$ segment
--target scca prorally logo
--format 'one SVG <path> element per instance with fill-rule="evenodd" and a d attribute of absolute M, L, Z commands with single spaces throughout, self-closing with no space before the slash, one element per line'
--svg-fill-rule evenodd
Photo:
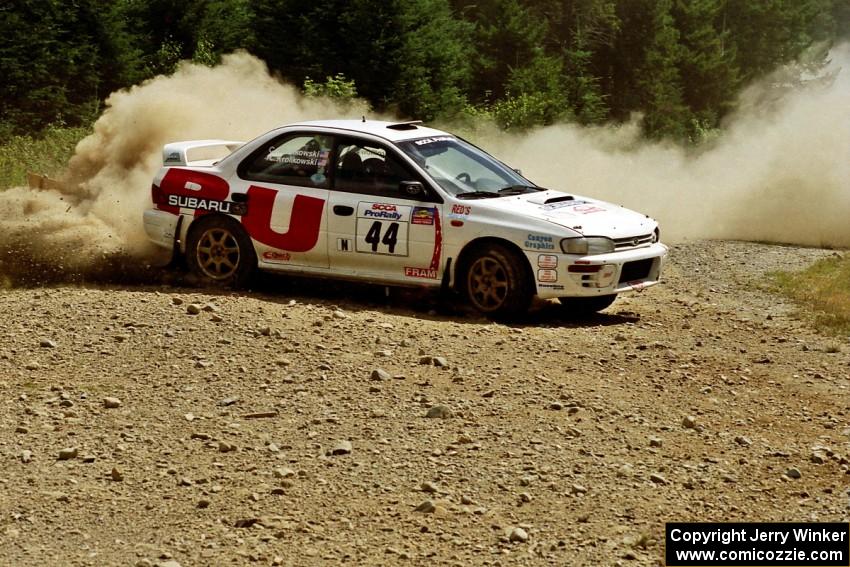
<path fill-rule="evenodd" d="M 397 206 L 393 204 L 373 203 L 370 209 L 365 210 L 363 213 L 363 217 L 384 219 L 396 221 L 402 218 L 402 213 L 398 211 Z"/>

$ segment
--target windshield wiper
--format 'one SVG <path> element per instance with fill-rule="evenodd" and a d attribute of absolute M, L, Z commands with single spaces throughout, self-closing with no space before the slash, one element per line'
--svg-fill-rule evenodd
<path fill-rule="evenodd" d="M 470 192 L 460 193 L 455 196 L 459 199 L 467 199 L 490 198 L 496 198 L 502 196 L 498 193 L 487 191 L 472 191 Z"/>
<path fill-rule="evenodd" d="M 512 185 L 499 190 L 498 193 L 501 195 L 513 195 L 520 194 L 528 192 L 544 191 L 545 189 L 539 187 L 526 185 Z"/>

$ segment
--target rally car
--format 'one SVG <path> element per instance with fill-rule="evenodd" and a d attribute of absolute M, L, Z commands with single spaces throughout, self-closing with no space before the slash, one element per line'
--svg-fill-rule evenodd
<path fill-rule="evenodd" d="M 657 222 L 642 214 L 585 196 L 543 188 L 462 138 L 412 122 L 396 123 L 366 120 L 308 121 L 277 128 L 247 143 L 223 140 L 202 140 L 166 144 L 163 151 L 163 166 L 152 181 L 153 208 L 144 213 L 145 230 L 153 242 L 184 256 L 190 269 L 206 282 L 228 286 L 244 286 L 258 269 L 372 282 L 388 285 L 441 287 L 461 292 L 478 311 L 495 316 L 512 316 L 527 310 L 533 297 L 556 298 L 572 311 L 593 312 L 607 308 L 620 293 L 642 290 L 657 283 L 668 248 L 660 242 Z M 230 153 L 220 160 L 190 158 L 215 146 Z"/>

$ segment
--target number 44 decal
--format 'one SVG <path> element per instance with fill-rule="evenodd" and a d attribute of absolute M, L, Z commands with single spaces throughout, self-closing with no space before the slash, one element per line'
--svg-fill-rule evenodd
<path fill-rule="evenodd" d="M 379 221 L 375 221 L 368 230 L 365 238 L 365 242 L 371 245 L 371 251 L 377 253 L 380 244 L 386 245 L 388 254 L 395 254 L 395 250 L 398 239 L 399 223 L 395 222 L 391 222 L 381 237 L 384 222 Z"/>

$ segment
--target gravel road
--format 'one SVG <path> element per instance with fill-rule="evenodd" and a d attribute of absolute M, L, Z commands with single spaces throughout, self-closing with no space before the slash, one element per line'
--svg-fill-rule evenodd
<path fill-rule="evenodd" d="M 663 285 L 618 300 L 606 313 L 583 321 L 565 319 L 553 304 L 540 304 L 526 322 L 503 326 L 413 292 L 394 291 L 269 278 L 253 294 L 218 293 L 171 285 L 58 285 L 0 290 L 0 463 L 0 565 L 135 565 L 139 566 L 274 565 L 662 565 L 664 521 L 847 521 L 850 516 L 850 342 L 820 334 L 789 303 L 769 291 L 767 272 L 801 268 L 833 252 L 736 242 L 699 241 L 674 246 Z"/>

